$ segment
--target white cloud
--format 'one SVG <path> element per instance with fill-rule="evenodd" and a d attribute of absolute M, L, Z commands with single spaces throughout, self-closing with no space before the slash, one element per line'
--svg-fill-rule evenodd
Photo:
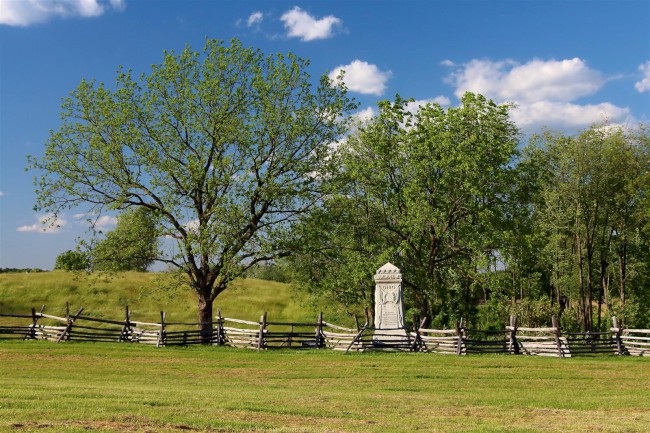
<path fill-rule="evenodd" d="M 454 93 L 459 98 L 467 91 L 481 94 L 500 103 L 512 102 L 517 105 L 512 111 L 512 118 L 521 128 L 530 128 L 542 126 L 580 128 L 605 120 L 616 122 L 625 120 L 630 117 L 629 109 L 616 106 L 608 102 L 583 105 L 575 103 L 575 99 L 596 94 L 608 80 L 599 71 L 589 68 L 585 61 L 579 58 L 560 60 L 550 60 L 546 61 L 535 59 L 523 64 L 508 60 L 504 61 L 474 60 L 459 66 L 453 66 L 452 62 L 442 64 L 456 68 L 445 80 L 455 87 Z"/>
<path fill-rule="evenodd" d="M 118 220 L 116 217 L 108 215 L 98 217 L 96 213 L 91 212 L 87 213 L 78 213 L 73 215 L 73 218 L 79 220 L 84 220 L 88 223 L 93 224 L 96 229 L 105 230 L 117 224 Z"/>
<path fill-rule="evenodd" d="M 95 227 L 101 229 L 105 229 L 109 227 L 115 226 L 118 222 L 116 217 L 112 216 L 105 215 L 100 217 L 95 221 Z"/>
<path fill-rule="evenodd" d="M 638 91 L 642 93 L 650 90 L 650 60 L 639 66 L 638 69 L 641 73 L 643 78 L 639 81 L 635 83 L 635 87 Z"/>
<path fill-rule="evenodd" d="M 121 11 L 125 9 L 125 4 L 124 0 L 0 0 L 0 24 L 15 26 L 28 26 L 33 24 L 45 22 L 55 18 L 85 17 L 83 18 L 96 17 L 102 15 L 107 9 L 111 9 Z"/>
<path fill-rule="evenodd" d="M 196 233 L 200 225 L 200 223 L 198 219 L 194 219 L 196 220 L 191 220 L 186 223 L 183 225 L 186 230 L 191 233 Z"/>
<path fill-rule="evenodd" d="M 380 71 L 376 65 L 370 64 L 364 61 L 356 60 L 347 65 L 340 65 L 333 69 L 329 74 L 329 78 L 335 81 L 342 71 L 345 71 L 343 81 L 349 90 L 358 92 L 364 94 L 373 94 L 379 96 L 385 91 L 387 81 L 393 73 L 390 71 Z"/>
<path fill-rule="evenodd" d="M 428 104 L 438 104 L 442 106 L 447 106 L 451 104 L 450 98 L 441 95 L 434 98 L 429 99 L 417 100 L 407 103 L 405 107 L 407 112 L 408 111 L 412 113 L 416 113 L 419 109 L 419 108 Z"/>
<path fill-rule="evenodd" d="M 125 0 L 109 0 L 111 5 L 115 10 L 122 11 L 126 8 L 126 5 Z"/>
<path fill-rule="evenodd" d="M 473 60 L 452 74 L 451 80 L 456 86 L 456 96 L 460 97 L 466 91 L 480 93 L 493 99 L 526 102 L 545 100 L 558 101 L 570 101 L 580 97 L 590 95 L 599 90 L 606 81 L 600 72 L 590 69 L 583 60 L 576 58 L 558 61 L 554 60 L 547 61 L 533 60 L 523 65 L 510 61 L 493 62 L 488 60 Z"/>
<path fill-rule="evenodd" d="M 288 31 L 288 36 L 301 38 L 302 41 L 310 41 L 320 39 L 325 39 L 333 36 L 334 28 L 341 24 L 341 20 L 333 15 L 329 15 L 317 20 L 306 12 L 296 6 L 292 9 L 284 13 L 281 17 L 285 27 Z"/>
<path fill-rule="evenodd" d="M 373 107 L 369 107 L 367 108 L 359 111 L 352 114 L 352 117 L 355 122 L 361 122 L 361 123 L 365 122 L 369 120 L 373 117 L 376 116 L 377 113 Z"/>
<path fill-rule="evenodd" d="M 579 128 L 606 121 L 623 121 L 631 116 L 629 109 L 619 107 L 607 102 L 594 105 L 589 104 L 585 105 L 581 105 L 567 102 L 539 101 L 529 104 L 521 105 L 512 111 L 512 118 L 514 122 L 522 128 L 539 127 L 543 125 L 552 125 L 553 127 L 568 128 Z"/>
<path fill-rule="evenodd" d="M 5 195 L 4 192 L 0 191 L 0 197 L 3 197 Z"/>
<path fill-rule="evenodd" d="M 38 222 L 31 225 L 27 225 L 18 227 L 16 231 L 23 232 L 35 232 L 46 233 L 50 234 L 59 232 L 60 228 L 61 228 L 67 225 L 67 221 L 61 217 L 56 217 L 52 214 L 45 214 L 47 215 L 37 216 Z"/>
<path fill-rule="evenodd" d="M 254 25 L 259 24 L 263 21 L 263 16 L 262 12 L 257 11 L 255 12 L 254 12 L 248 17 L 247 22 L 247 27 L 250 27 Z"/>

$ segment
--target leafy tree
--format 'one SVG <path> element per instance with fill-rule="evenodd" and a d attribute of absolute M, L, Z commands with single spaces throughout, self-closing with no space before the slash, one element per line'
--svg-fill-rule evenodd
<path fill-rule="evenodd" d="M 62 126 L 50 135 L 43 158 L 31 158 L 31 167 L 44 173 L 38 182 L 37 208 L 57 213 L 71 206 L 87 205 L 94 211 L 142 206 L 158 216 L 162 235 L 174 239 L 177 244 L 175 255 L 157 258 L 184 272 L 198 297 L 198 318 L 201 323 L 211 322 L 213 301 L 234 280 L 255 264 L 285 256 L 289 252 L 284 240 L 294 221 L 320 198 L 321 167 L 330 152 L 330 143 L 336 142 L 345 129 L 344 114 L 356 106 L 347 97 L 343 84 L 336 85 L 324 75 L 314 87 L 306 70 L 309 63 L 291 54 L 266 56 L 258 50 L 244 47 L 235 39 L 228 45 L 215 40 L 207 40 L 202 54 L 187 48 L 181 53 L 165 52 L 162 63 L 152 66 L 152 71 L 135 80 L 128 71 L 118 71 L 116 89 L 84 80 L 63 103 Z"/>
<path fill-rule="evenodd" d="M 614 311 L 613 296 L 617 293 L 623 307 L 626 301 L 626 289 L 629 271 L 633 270 L 636 279 L 647 274 L 643 252 L 648 238 L 643 228 L 647 221 L 645 198 L 649 187 L 649 148 L 642 128 L 637 132 L 629 133 L 620 128 L 604 125 L 595 125 L 573 137 L 547 131 L 532 142 L 543 152 L 537 154 L 544 164 L 543 186 L 537 208 L 536 222 L 547 239 L 544 254 L 551 281 L 558 291 L 564 291 L 579 304 L 577 314 L 583 330 L 601 329 L 603 305 L 608 306 L 607 311 Z M 618 290 L 610 283 L 618 279 Z M 594 301 L 598 307 L 594 313 Z"/>
<path fill-rule="evenodd" d="M 427 104 L 414 114 L 407 111 L 408 101 L 397 97 L 394 103 L 386 101 L 379 104 L 379 115 L 363 126 L 339 147 L 340 175 L 331 174 L 339 190 L 314 219 L 331 218 L 311 225 L 325 243 L 340 239 L 344 240 L 336 255 L 328 259 L 330 266 L 324 273 L 340 275 L 363 272 L 357 279 L 371 282 L 379 251 L 403 270 L 406 301 L 428 317 L 437 316 L 442 325 L 476 302 L 474 295 L 479 279 L 500 246 L 499 232 L 503 222 L 510 186 L 514 179 L 513 163 L 518 141 L 518 131 L 508 117 L 509 105 L 497 105 L 481 96 L 468 93 L 462 98 L 461 106 L 445 109 L 436 104 Z M 351 262 L 359 263 L 352 272 L 345 267 Z M 355 259 L 346 256 L 350 250 L 355 252 Z M 347 287 L 363 287 L 359 284 Z"/>
<path fill-rule="evenodd" d="M 69 250 L 57 255 L 54 270 L 58 270 L 75 271 L 86 270 L 90 268 L 90 262 L 88 257 L 85 253 L 78 251 Z"/>
<path fill-rule="evenodd" d="M 115 229 L 107 233 L 104 239 L 95 244 L 91 252 L 92 266 L 93 270 L 114 271 L 140 271 L 144 273 L 159 255 L 159 246 L 157 224 L 154 214 L 145 207 L 136 207 L 128 209 L 118 217 L 118 222 Z"/>

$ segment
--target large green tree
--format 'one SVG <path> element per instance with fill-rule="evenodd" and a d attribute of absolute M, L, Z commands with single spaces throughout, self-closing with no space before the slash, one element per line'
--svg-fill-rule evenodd
<path fill-rule="evenodd" d="M 307 72 L 308 62 L 293 55 L 265 55 L 258 50 L 244 47 L 235 39 L 229 45 L 208 39 L 202 53 L 187 48 L 181 53 L 165 52 L 161 64 L 153 65 L 151 72 L 135 80 L 129 71 L 119 71 L 115 88 L 84 80 L 63 103 L 62 126 L 49 137 L 43 157 L 31 159 L 31 166 L 39 171 L 37 208 L 57 213 L 69 207 L 88 205 L 94 212 L 143 206 L 159 218 L 162 234 L 177 241 L 176 254 L 157 258 L 183 271 L 198 296 L 199 322 L 204 323 L 212 321 L 213 300 L 252 265 L 288 254 L 283 237 L 296 218 L 320 198 L 321 166 L 330 153 L 330 144 L 336 142 L 345 130 L 344 115 L 354 107 L 341 84 L 335 85 L 324 74 L 315 86 Z"/>
<path fill-rule="evenodd" d="M 466 306 L 474 303 L 473 292 L 500 247 L 500 235 L 514 178 L 513 163 L 519 138 L 517 129 L 508 116 L 509 106 L 496 104 L 479 95 L 468 93 L 463 97 L 459 106 L 446 109 L 436 104 L 427 104 L 413 114 L 407 110 L 409 101 L 397 97 L 395 102 L 380 102 L 378 115 L 360 128 L 339 146 L 337 172 L 332 177 L 338 191 L 329 197 L 329 209 L 345 206 L 346 211 L 324 212 L 335 217 L 326 223 L 314 224 L 314 230 L 334 224 L 339 225 L 338 229 L 329 229 L 328 233 L 351 233 L 347 236 L 328 237 L 327 243 L 341 239 L 339 253 L 328 262 L 345 274 L 345 253 L 354 252 L 358 266 L 355 271 L 365 270 L 364 280 L 372 282 L 373 260 L 380 252 L 403 270 L 407 302 L 428 317 L 437 316 L 441 324 L 446 324 Z"/>

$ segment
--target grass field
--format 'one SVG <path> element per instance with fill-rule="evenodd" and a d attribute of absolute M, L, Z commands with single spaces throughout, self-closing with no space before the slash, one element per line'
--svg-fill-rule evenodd
<path fill-rule="evenodd" d="M 257 353 L 244 350 L 205 347 L 157 349 L 139 345 L 0 341 L 0 431 L 21 432 L 249 432 L 253 431 L 294 432 L 647 432 L 650 426 L 650 365 L 646 358 L 612 357 L 560 359 L 508 356 L 474 356 L 462 357 L 426 354 L 365 353 L 349 355 L 328 351 L 278 351 Z"/>
<path fill-rule="evenodd" d="M 0 274 L 0 313 L 28 314 L 33 306 L 38 309 L 45 303 L 48 314 L 63 315 L 66 302 L 70 303 L 73 314 L 80 306 L 85 308 L 84 314 L 116 319 L 123 319 L 125 304 L 130 306 L 133 320 L 148 321 L 159 320 L 159 311 L 164 310 L 167 314 L 167 320 L 171 322 L 197 321 L 197 296 L 187 288 L 163 289 L 168 278 L 167 274 L 127 272 L 104 277 L 92 274 L 57 271 L 43 273 L 18 273 Z M 233 282 L 233 287 L 220 294 L 215 302 L 215 309 L 220 306 L 224 316 L 257 321 L 266 310 L 270 321 L 315 321 L 319 311 L 324 311 L 325 320 L 343 325 L 352 325 L 353 319 L 330 305 L 310 306 L 304 297 L 286 284 L 254 279 L 244 279 Z"/>

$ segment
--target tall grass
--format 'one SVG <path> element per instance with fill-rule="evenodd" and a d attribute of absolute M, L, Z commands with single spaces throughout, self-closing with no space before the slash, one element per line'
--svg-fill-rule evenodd
<path fill-rule="evenodd" d="M 159 311 L 166 311 L 168 321 L 197 322 L 197 297 L 188 287 L 170 288 L 172 280 L 169 274 L 129 272 L 108 275 L 56 271 L 40 273 L 20 273 L 0 274 L 0 313 L 10 313 L 27 314 L 33 306 L 39 309 L 44 303 L 49 314 L 63 314 L 67 301 L 74 313 L 80 306 L 85 308 L 85 314 L 108 318 L 123 319 L 125 305 L 129 305 L 133 320 L 159 320 Z M 286 284 L 254 279 L 238 280 L 215 300 L 214 308 L 220 307 L 224 316 L 258 321 L 263 312 L 267 310 L 270 321 L 315 321 L 319 310 L 324 310 L 326 320 L 347 324 L 352 321 L 333 306 L 315 306 L 307 303 L 306 298 Z"/>

